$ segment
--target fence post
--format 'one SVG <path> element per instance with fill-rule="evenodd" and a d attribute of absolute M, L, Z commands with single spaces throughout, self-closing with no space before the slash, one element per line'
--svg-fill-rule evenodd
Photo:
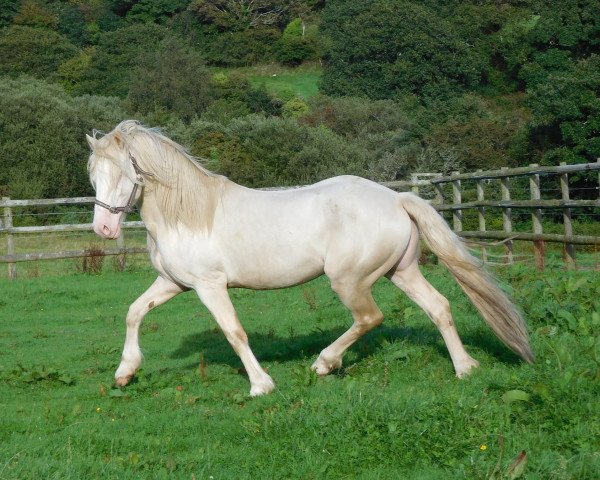
<path fill-rule="evenodd" d="M 508 237 L 512 232 L 512 213 L 510 207 L 503 207 L 502 211 L 503 221 L 503 228 Z M 509 177 L 501 177 L 501 196 L 503 201 L 510 201 Z M 513 261 L 513 241 L 508 239 L 505 243 L 507 251 L 506 254 L 506 262 L 512 265 Z M 508 167 L 502 167 L 501 170 L 508 170 Z"/>
<path fill-rule="evenodd" d="M 126 262 L 125 245 L 124 233 L 124 229 L 122 227 L 120 234 L 116 240 L 118 249 L 122 252 L 117 257 L 117 267 L 118 271 L 124 271 Z"/>
<path fill-rule="evenodd" d="M 478 211 L 479 229 L 480 232 L 485 232 L 486 230 L 485 211 L 485 207 L 478 207 Z M 477 201 L 485 201 L 484 186 L 484 179 L 479 179 L 476 181 L 477 191 Z M 481 250 L 482 256 L 482 260 L 484 264 L 487 262 L 487 249 L 483 246 Z M 480 169 L 476 172 L 481 172 L 482 170 Z"/>
<path fill-rule="evenodd" d="M 575 255 L 575 247 L 573 243 L 567 242 L 564 245 L 565 262 L 568 271 L 576 268 Z M 571 208 L 563 208 L 563 221 L 565 236 L 572 237 L 573 231 L 571 212 Z M 568 178 L 568 174 L 565 173 L 560 175 L 560 185 L 563 200 L 570 200 L 570 195 Z M 560 165 L 566 165 L 566 162 L 561 162 Z"/>
<path fill-rule="evenodd" d="M 452 181 L 453 195 L 453 201 L 454 205 L 462 203 L 462 193 L 461 184 L 460 180 Z M 453 209 L 453 228 L 456 233 L 462 231 L 462 209 Z M 461 172 L 453 172 L 453 175 L 457 175 Z"/>
<path fill-rule="evenodd" d="M 435 192 L 435 203 L 439 205 L 441 205 L 444 203 L 444 199 L 443 188 L 441 183 L 436 183 L 434 184 Z"/>
<path fill-rule="evenodd" d="M 536 238 L 533 243 L 534 245 L 534 251 L 538 270 L 543 271 L 545 266 L 544 263 L 544 257 L 545 245 L 544 240 L 540 238 Z M 531 174 L 529 179 L 530 195 L 531 200 L 541 200 L 540 183 L 540 179 L 539 174 Z M 536 235 L 542 235 L 543 231 L 542 218 L 542 212 L 540 208 L 533 208 L 531 216 L 532 214 L 533 233 Z M 539 164 L 530 164 L 530 167 L 534 168 L 539 167 Z"/>
<path fill-rule="evenodd" d="M 9 206 L 4 206 L 4 227 L 8 229 L 13 227 L 13 223 L 12 210 Z M 14 237 L 9 231 L 7 234 L 7 255 L 14 255 L 15 251 L 14 242 Z M 16 263 L 8 263 L 8 275 L 9 279 L 13 280 L 17 278 Z M 6 201 L 10 200 L 9 196 L 1 198 Z"/>
<path fill-rule="evenodd" d="M 419 195 L 419 188 L 418 183 L 419 177 L 418 179 L 418 174 L 414 173 L 412 173 L 411 176 L 411 191 L 416 194 Z"/>

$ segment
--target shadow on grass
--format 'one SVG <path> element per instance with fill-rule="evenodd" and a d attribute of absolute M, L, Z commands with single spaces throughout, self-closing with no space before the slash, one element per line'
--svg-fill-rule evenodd
<path fill-rule="evenodd" d="M 257 332 L 249 332 L 250 344 L 259 361 L 271 361 L 282 362 L 315 357 L 346 330 L 341 327 L 324 330 L 319 330 L 306 334 L 282 337 L 275 334 L 265 334 Z M 434 347 L 440 355 L 450 359 L 448 352 L 438 332 L 432 327 L 395 327 L 381 326 L 363 337 L 349 349 L 357 354 L 357 362 L 374 354 L 387 342 L 391 343 L 404 340 L 415 345 L 426 347 Z M 197 358 L 201 351 L 207 362 L 225 364 L 237 369 L 241 366 L 241 362 L 221 331 L 214 329 L 188 335 L 183 338 L 180 345 L 170 356 L 174 359 Z M 475 347 L 494 357 L 500 362 L 506 364 L 517 364 L 521 360 L 499 341 L 491 331 L 486 331 L 484 327 L 461 337 L 467 347 Z"/>

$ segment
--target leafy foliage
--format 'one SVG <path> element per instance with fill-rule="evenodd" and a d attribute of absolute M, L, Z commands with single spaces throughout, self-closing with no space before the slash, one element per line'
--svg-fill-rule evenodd
<path fill-rule="evenodd" d="M 399 95 L 414 94 L 433 98 L 445 96 L 476 85 L 481 77 L 483 65 L 481 59 L 475 56 L 452 24 L 429 7 L 411 2 L 401 2 L 382 0 L 364 2 L 359 0 L 347 2 L 332 2 L 324 12 L 322 29 L 332 42 L 329 54 L 329 68 L 325 71 L 323 79 L 323 91 L 335 95 L 366 95 L 373 98 L 393 98 Z"/>
<path fill-rule="evenodd" d="M 550 74 L 545 81 L 538 84 L 531 90 L 528 100 L 534 115 L 532 124 L 537 142 L 548 149 L 543 157 L 546 163 L 552 164 L 561 159 L 570 163 L 578 163 L 595 160 L 600 151 L 600 55 L 594 55 L 581 60 L 568 70 Z"/>
<path fill-rule="evenodd" d="M 117 121 L 131 116 L 158 127 L 209 159 L 212 167 L 250 186 L 311 182 L 332 174 L 356 173 L 380 180 L 400 179 L 418 170 L 443 172 L 542 163 L 594 161 L 600 154 L 599 113 L 600 0 L 451 1 L 322 0 L 96 0 L 92 2 L 51 2 L 46 0 L 0 1 L 0 76 L 15 78 L 23 74 L 48 82 L 34 87 L 50 92 L 59 83 L 58 97 L 76 108 L 84 94 L 109 107 L 107 115 Z M 55 170 L 29 169 L 31 192 L 42 192 L 54 180 Z M 89 188 L 82 174 L 74 184 L 59 186 L 58 196 Z M 5 190 L 24 192 L 23 182 L 3 171 Z M 56 108 L 56 124 L 72 124 L 70 108 Z M 65 146 L 74 142 L 70 128 L 53 130 Z M 25 157 L 35 157 L 36 142 L 24 142 Z M 10 87 L 30 94 L 27 84 L 21 82 Z M 77 151 L 85 151 L 84 138 L 79 136 Z M 235 125 L 243 125 L 249 132 L 238 134 Z"/>
<path fill-rule="evenodd" d="M 115 30 L 99 34 L 97 47 L 93 50 L 88 68 L 82 70 L 80 78 L 73 81 L 78 85 L 77 94 L 90 94 L 125 97 L 134 78 L 135 68 L 148 52 L 156 50 L 164 39 L 170 35 L 166 28 L 153 24 L 135 24 Z"/>
<path fill-rule="evenodd" d="M 275 57 L 280 63 L 288 65 L 297 65 L 309 59 L 315 59 L 317 51 L 317 36 L 315 28 L 307 27 L 301 19 L 296 19 L 288 24 L 278 42 L 275 52 Z"/>
<path fill-rule="evenodd" d="M 186 8 L 188 2 L 185 0 L 141 0 L 134 4 L 127 14 L 127 18 L 133 21 L 143 23 L 167 23 L 172 16 Z"/>
<path fill-rule="evenodd" d="M 22 73 L 46 79 L 53 77 L 61 63 L 76 55 L 77 49 L 67 38 L 51 30 L 37 28 L 26 26 L 13 25 L 0 31 L 0 75 L 17 75 Z"/>
<path fill-rule="evenodd" d="M 124 115 L 117 100 L 113 98 L 87 96 L 72 98 L 60 88 L 32 78 L 24 76 L 16 79 L 2 78 L 0 82 L 0 187 L 4 193 L 16 198 L 50 198 L 65 195 L 79 196 L 90 193 L 90 189 L 85 166 L 89 150 L 81 139 L 94 128 L 108 130 Z"/>
<path fill-rule="evenodd" d="M 146 115 L 155 111 L 165 111 L 185 121 L 190 120 L 204 111 L 210 102 L 210 75 L 206 69 L 202 60 L 197 53 L 186 51 L 185 46 L 176 38 L 168 38 L 154 50 L 144 53 L 137 61 L 138 68 L 134 70 L 128 92 L 127 105 L 130 111 L 137 112 Z"/>
<path fill-rule="evenodd" d="M 329 177 L 342 168 L 349 173 L 360 173 L 364 167 L 361 149 L 349 144 L 332 132 L 324 129 L 314 129 L 299 124 L 293 118 L 279 119 L 254 115 L 234 120 L 226 126 L 198 124 L 205 131 L 193 145 L 192 152 L 209 158 L 218 171 L 243 184 L 261 186 L 295 185 Z M 271 148 L 276 138 L 278 149 Z"/>

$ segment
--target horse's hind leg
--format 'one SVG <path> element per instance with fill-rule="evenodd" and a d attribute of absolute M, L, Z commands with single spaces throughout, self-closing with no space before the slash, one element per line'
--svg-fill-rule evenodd
<path fill-rule="evenodd" d="M 139 345 L 138 339 L 140 326 L 146 314 L 152 309 L 164 303 L 183 291 L 181 287 L 171 281 L 159 276 L 155 281 L 129 308 L 126 320 L 127 329 L 125 343 L 120 364 L 115 374 L 116 383 L 121 387 L 129 383 L 142 363 L 142 354 Z"/>
<path fill-rule="evenodd" d="M 390 278 L 393 283 L 404 291 L 418 305 L 427 313 L 439 330 L 444 340 L 452 360 L 457 376 L 461 377 L 467 375 L 472 368 L 479 366 L 479 362 L 473 359 L 465 350 L 453 321 L 449 303 L 447 299 L 438 292 L 423 276 L 415 259 L 407 268 L 396 271 Z"/>
<path fill-rule="evenodd" d="M 332 282 L 332 287 L 339 296 L 342 301 L 351 311 L 353 315 L 354 321 L 353 325 L 343 334 L 330 345 L 322 351 L 312 367 L 319 375 L 325 375 L 336 369 L 340 368 L 342 364 L 342 358 L 346 350 L 357 340 L 369 331 L 382 323 L 383 319 L 383 315 L 373 299 L 370 286 L 366 287 L 346 284 L 342 282 Z"/>

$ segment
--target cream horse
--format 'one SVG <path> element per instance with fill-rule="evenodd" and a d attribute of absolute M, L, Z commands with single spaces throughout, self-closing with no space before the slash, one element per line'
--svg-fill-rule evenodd
<path fill-rule="evenodd" d="M 288 190 L 260 191 L 243 187 L 206 170 L 180 146 L 154 129 L 145 128 L 135 121 L 123 121 L 111 132 L 99 138 L 86 136 L 92 150 L 88 167 L 96 198 L 93 222 L 95 233 L 110 240 L 119 237 L 123 216 L 138 202 L 146 230 L 151 261 L 159 277 L 130 307 L 126 319 L 127 330 L 122 359 L 115 375 L 117 385 L 124 386 L 130 382 L 143 360 L 138 340 L 140 324 L 148 312 L 184 291 L 194 289 L 212 314 L 245 367 L 251 384 L 250 396 L 270 393 L 276 385 L 256 359 L 228 294 L 228 288 L 273 289 L 301 284 L 324 274 L 329 277 L 333 289 L 353 315 L 354 324 L 319 355 L 312 367 L 321 376 L 341 367 L 343 354 L 354 342 L 383 321 L 383 315 L 373 299 L 371 289 L 376 280 L 385 275 L 427 313 L 439 330 L 448 349 L 457 376 L 462 377 L 480 364 L 466 352 L 458 335 L 448 302 L 421 274 L 418 264 L 420 235 L 451 272 L 497 336 L 510 348 L 529 363 L 534 359 L 523 319 L 511 302 L 428 203 L 411 193 L 398 193 L 365 179 L 349 176 L 336 177 L 306 187 Z"/>

